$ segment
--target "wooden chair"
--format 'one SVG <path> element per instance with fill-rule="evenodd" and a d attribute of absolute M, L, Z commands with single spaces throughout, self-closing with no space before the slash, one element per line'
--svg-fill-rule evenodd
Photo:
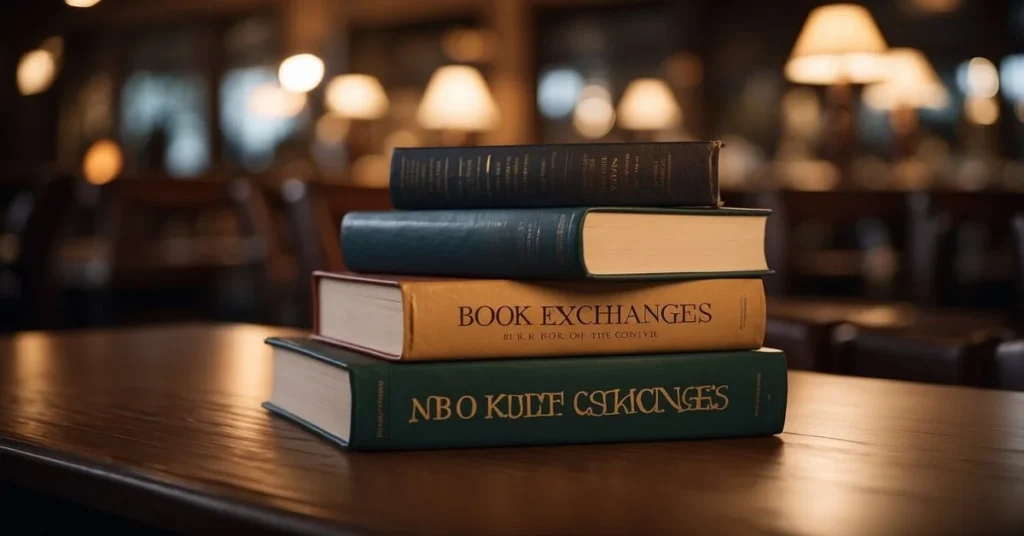
<path fill-rule="evenodd" d="M 977 311 L 922 310 L 915 308 L 903 326 L 881 327 L 861 327 L 848 322 L 836 327 L 832 337 L 838 372 L 843 374 L 956 385 L 989 386 L 994 349 L 1012 333 L 1000 325 L 1000 317 Z"/>
<path fill-rule="evenodd" d="M 1024 391 L 1024 338 L 1000 344 L 995 353 L 994 368 L 992 376 L 994 387 L 1019 391 Z"/>
<path fill-rule="evenodd" d="M 54 170 L 40 170 L 0 180 L 0 277 L 0 329 L 37 329 L 54 327 L 57 322 L 57 297 L 54 272 L 59 230 L 72 198 L 72 178 L 68 175 Z"/>
<path fill-rule="evenodd" d="M 1006 192 L 916 192 L 908 200 L 910 219 L 909 233 L 912 299 L 917 304 L 931 306 L 938 305 L 1010 308 L 1007 297 L 1012 297 L 1012 267 L 1010 237 L 1011 219 L 1024 205 L 1024 195 Z M 989 246 L 966 257 L 958 257 L 952 247 L 957 229 L 982 231 L 985 239 L 991 238 Z M 958 258 L 971 260 L 979 279 L 972 283 L 963 281 L 957 275 Z M 978 241 L 964 241 L 970 244 Z"/>
<path fill-rule="evenodd" d="M 282 184 L 281 191 L 290 225 L 299 281 L 297 292 L 297 298 L 304 325 L 311 325 L 312 289 L 309 283 L 312 272 L 318 270 L 345 271 L 344 258 L 340 243 L 340 222 L 347 212 L 365 210 L 388 210 L 392 209 L 388 190 L 347 186 L 293 179 L 289 179 Z"/>
<path fill-rule="evenodd" d="M 768 296 L 768 304 L 765 345 L 783 350 L 786 354 L 790 368 L 826 372 L 838 372 L 839 366 L 832 344 L 832 334 L 837 327 L 846 324 L 862 327 L 892 329 L 903 329 L 914 319 L 915 309 L 908 304 L 897 302 L 885 303 L 817 298 L 792 298 Z"/>
<path fill-rule="evenodd" d="M 1024 331 L 1024 208 L 1022 211 L 1017 213 L 1013 218 L 1011 224 L 1014 255 L 1014 271 L 1016 294 L 1016 320 L 1018 328 Z"/>
<path fill-rule="evenodd" d="M 233 313 L 232 319 L 274 323 L 276 308 L 276 275 L 283 259 L 277 238 L 273 230 L 266 201 L 260 189 L 246 178 L 223 180 L 185 180 L 154 178 L 150 179 L 123 179 L 109 185 L 112 201 L 111 226 L 112 244 L 110 277 L 106 284 L 112 296 L 120 291 L 129 295 L 141 290 L 166 291 L 175 296 L 177 289 L 200 289 L 201 298 L 217 298 L 215 291 L 226 288 L 249 301 Z M 166 233 L 166 227 L 181 226 L 176 232 Z M 146 308 L 157 309 L 151 303 Z"/>
<path fill-rule="evenodd" d="M 839 285 L 846 288 L 838 294 L 870 296 L 874 299 L 892 299 L 901 297 L 898 290 L 905 273 L 902 260 L 907 219 L 905 193 L 896 191 L 810 191 L 774 190 L 763 193 L 759 204 L 774 211 L 768 221 L 766 252 L 775 275 L 766 280 L 767 291 L 776 295 L 832 293 Z M 853 237 L 853 242 L 863 242 L 846 247 L 826 245 L 824 249 L 809 249 L 802 244 L 803 231 L 816 228 L 833 234 L 837 231 Z M 834 283 L 824 291 L 810 284 L 823 282 Z M 864 267 L 873 264 L 879 264 L 878 270 Z M 881 263 L 866 263 L 869 259 L 880 259 Z M 886 261 L 895 267 L 885 267 Z M 871 226 L 870 221 L 880 225 Z"/>

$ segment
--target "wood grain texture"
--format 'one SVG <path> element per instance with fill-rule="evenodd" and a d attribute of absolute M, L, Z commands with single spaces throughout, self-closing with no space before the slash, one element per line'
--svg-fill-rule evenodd
<path fill-rule="evenodd" d="M 27 333 L 0 340 L 0 482 L 26 486 L 136 520 L 186 533 L 240 527 L 252 532 L 328 532 L 544 534 L 700 533 L 737 534 L 1021 534 L 1024 524 L 1024 394 L 793 372 L 786 433 L 772 438 L 687 442 L 384 453 L 344 453 L 258 407 L 270 389 L 270 354 L 261 341 L 267 336 L 295 333 L 280 329 L 238 325 L 186 326 L 54 334 Z"/>

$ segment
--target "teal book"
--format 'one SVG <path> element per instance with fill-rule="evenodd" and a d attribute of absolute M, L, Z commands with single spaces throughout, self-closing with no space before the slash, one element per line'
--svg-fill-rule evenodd
<path fill-rule="evenodd" d="M 397 209 L 442 209 L 531 208 L 569 206 L 718 206 L 720 202 L 718 176 L 720 141 L 697 141 L 693 142 L 561 144 L 454 147 L 395 148 L 392 155 L 390 173 L 390 192 L 392 204 Z"/>
<path fill-rule="evenodd" d="M 764 245 L 768 210 L 721 208 L 652 208 L 586 207 L 580 208 L 507 209 L 355 212 L 347 213 L 341 223 L 341 243 L 347 267 L 353 272 L 500 279 L 704 279 L 722 277 L 756 277 L 769 273 Z"/>
<path fill-rule="evenodd" d="M 273 393 L 265 408 L 340 446 L 357 450 L 391 450 L 705 439 L 775 435 L 783 431 L 787 400 L 787 369 L 784 353 L 771 349 L 683 354 L 519 359 L 417 363 L 398 363 L 377 359 L 306 338 L 270 338 L 266 342 L 274 348 Z"/>

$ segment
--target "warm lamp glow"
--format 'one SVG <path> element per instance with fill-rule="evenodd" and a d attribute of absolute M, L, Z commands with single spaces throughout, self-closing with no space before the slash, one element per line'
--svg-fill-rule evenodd
<path fill-rule="evenodd" d="M 375 77 L 364 74 L 345 74 L 332 79 L 326 89 L 326 103 L 329 109 L 337 115 L 351 119 L 371 120 L 381 118 L 388 112 L 389 100 L 382 86 Z"/>
<path fill-rule="evenodd" d="M 995 124 L 999 117 L 999 106 L 998 101 L 994 98 L 968 97 L 964 102 L 964 110 L 967 120 L 971 123 L 979 125 L 987 126 Z"/>
<path fill-rule="evenodd" d="M 491 33 L 482 29 L 470 28 L 453 28 L 446 31 L 442 37 L 442 46 L 446 55 L 456 62 L 481 62 L 491 57 L 493 53 L 495 39 Z"/>
<path fill-rule="evenodd" d="M 65 0 L 65 2 L 68 6 L 80 8 L 86 8 L 91 7 L 99 3 L 102 0 Z"/>
<path fill-rule="evenodd" d="M 809 84 L 829 85 L 839 83 L 869 83 L 883 80 L 885 75 L 884 54 L 888 47 L 869 12 L 862 6 L 851 4 L 835 4 L 815 8 L 809 15 L 791 53 L 785 68 L 786 77 L 793 82 Z"/>
<path fill-rule="evenodd" d="M 92 185 L 101 185 L 111 182 L 120 174 L 123 164 L 123 154 L 118 144 L 111 140 L 100 140 L 91 145 L 84 157 L 82 166 L 84 179 Z"/>
<path fill-rule="evenodd" d="M 271 119 L 284 119 L 293 117 L 301 113 L 306 103 L 306 95 L 302 93 L 291 93 L 274 84 L 265 84 L 257 87 L 250 93 L 247 103 L 248 110 L 253 116 Z"/>
<path fill-rule="evenodd" d="M 64 42 L 62 37 L 58 36 L 53 36 L 44 40 L 40 45 L 40 49 L 47 51 L 56 61 L 63 56 Z"/>
<path fill-rule="evenodd" d="M 946 89 L 932 66 L 921 51 L 907 48 L 895 48 L 890 51 L 887 61 L 889 73 L 885 81 L 868 86 L 864 91 L 864 100 L 872 107 L 882 110 L 890 110 L 901 107 L 941 109 L 948 105 L 949 98 Z"/>
<path fill-rule="evenodd" d="M 435 71 L 427 87 L 417 113 L 417 120 L 424 127 L 430 129 L 465 131 L 484 131 L 494 128 L 498 121 L 498 110 L 484 79 L 477 70 L 471 67 L 451 65 L 442 67 Z"/>
<path fill-rule="evenodd" d="M 646 131 L 665 130 L 679 125 L 683 116 L 668 84 L 662 80 L 650 78 L 634 79 L 626 88 L 617 110 L 619 125 L 625 129 Z"/>
<path fill-rule="evenodd" d="M 573 113 L 573 126 L 580 135 L 589 139 L 596 139 L 605 136 L 614 126 L 616 115 L 613 107 L 609 100 L 596 96 L 591 96 L 578 101 Z"/>
<path fill-rule="evenodd" d="M 56 75 L 56 62 L 54 56 L 46 50 L 38 49 L 27 53 L 22 57 L 17 66 L 16 79 L 18 90 L 23 95 L 32 95 L 44 92 L 50 87 Z"/>
<path fill-rule="evenodd" d="M 298 54 L 285 59 L 279 67 L 278 76 L 281 87 L 290 92 L 297 93 L 305 93 L 316 87 L 323 79 L 325 68 L 323 61 L 313 54 Z"/>
<path fill-rule="evenodd" d="M 961 0 L 911 0 L 911 5 L 921 11 L 928 13 L 949 13 L 958 10 L 961 6 Z"/>
<path fill-rule="evenodd" d="M 378 154 L 369 154 L 360 157 L 354 163 L 352 169 L 351 180 L 353 184 L 364 187 L 379 188 L 388 188 L 389 168 L 390 165 L 388 157 Z"/>
<path fill-rule="evenodd" d="M 965 70 L 962 76 L 962 84 L 965 92 L 968 96 L 976 98 L 985 98 L 994 97 L 998 92 L 1000 87 L 998 70 L 990 60 L 982 57 L 975 57 L 968 62 Z"/>
<path fill-rule="evenodd" d="M 325 114 L 315 123 L 315 134 L 318 142 L 326 144 L 341 144 L 346 138 L 351 126 L 349 120 L 340 116 L 329 114 Z"/>
<path fill-rule="evenodd" d="M 419 138 L 413 131 L 401 129 L 393 132 L 384 139 L 384 154 L 391 154 L 394 148 L 399 147 L 418 147 L 421 143 Z"/>

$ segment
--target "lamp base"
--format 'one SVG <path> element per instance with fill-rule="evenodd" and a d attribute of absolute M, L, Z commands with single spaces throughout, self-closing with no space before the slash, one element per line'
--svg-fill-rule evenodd
<path fill-rule="evenodd" d="M 849 83 L 841 82 L 828 87 L 826 95 L 825 141 L 823 150 L 825 159 L 836 165 L 840 172 L 840 182 L 848 185 L 851 181 L 853 159 L 856 151 L 855 116 L 853 100 L 853 88 Z"/>
<path fill-rule="evenodd" d="M 468 131 L 450 130 L 441 130 L 439 134 L 442 147 L 467 147 L 477 145 L 478 140 L 476 134 Z"/>
<path fill-rule="evenodd" d="M 918 117 L 916 109 L 905 106 L 900 106 L 891 110 L 889 118 L 894 137 L 893 156 L 894 160 L 901 160 L 909 158 L 917 153 L 918 131 Z"/>

